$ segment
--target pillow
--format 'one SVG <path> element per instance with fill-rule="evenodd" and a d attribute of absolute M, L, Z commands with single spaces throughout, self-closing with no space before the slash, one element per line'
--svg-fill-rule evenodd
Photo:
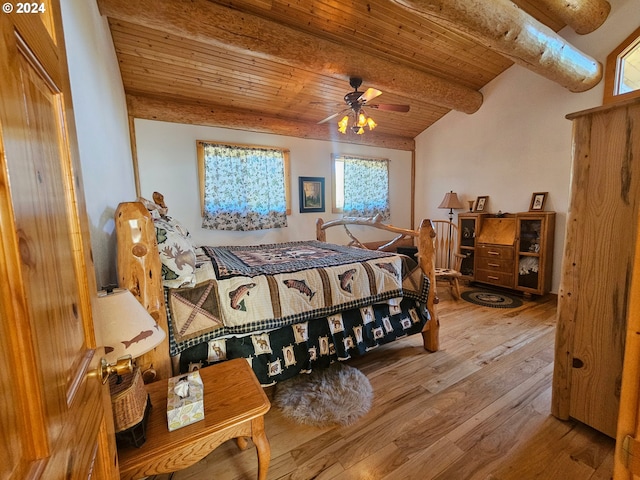
<path fill-rule="evenodd" d="M 167 222 L 174 230 L 185 238 L 189 243 L 195 250 L 196 246 L 193 241 L 193 238 L 187 228 L 180 222 L 176 220 L 171 216 L 165 215 L 161 219 Z"/>
<path fill-rule="evenodd" d="M 156 230 L 156 235 L 162 268 L 163 286 L 170 288 L 183 288 L 187 287 L 191 288 L 196 285 L 195 269 L 196 257 L 194 249 L 188 238 L 180 233 L 170 222 L 165 219 L 154 219 L 154 223 Z"/>

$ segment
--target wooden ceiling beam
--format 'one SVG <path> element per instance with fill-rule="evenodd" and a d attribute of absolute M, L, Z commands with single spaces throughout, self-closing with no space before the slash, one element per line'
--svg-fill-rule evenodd
<path fill-rule="evenodd" d="M 366 79 L 367 86 L 470 114 L 476 112 L 482 104 L 482 96 L 480 92 L 467 87 L 418 70 L 384 60 L 380 58 L 286 26 L 204 0 L 179 1 L 175 0 L 98 0 L 100 12 L 104 16 L 148 27 L 160 31 L 206 44 L 220 46 L 313 72 L 321 72 L 326 75 L 347 80 L 353 75 Z"/>
<path fill-rule="evenodd" d="M 574 92 L 582 92 L 588 90 L 598 84 L 602 77 L 602 65 L 594 59 L 577 49 L 549 28 L 526 13 L 509 0 L 475 1 L 463 0 L 390 0 L 416 14 L 442 25 L 470 36 L 486 47 L 512 60 L 516 63 Z"/>
<path fill-rule="evenodd" d="M 137 95 L 127 94 L 127 105 L 129 115 L 136 118 L 186 124 L 190 124 L 225 128 L 328 141 L 372 146 L 400 150 L 411 151 L 415 150 L 415 142 L 413 138 L 381 134 L 375 131 L 366 131 L 362 136 L 350 133 L 346 135 L 338 133 L 334 123 L 319 125 L 307 122 L 297 122 L 254 112 L 215 106 L 186 103 Z"/>
<path fill-rule="evenodd" d="M 594 31 L 602 25 L 608 16 L 611 8 L 610 4 L 605 0 L 541 0 L 553 14 L 558 16 L 565 24 L 569 26 L 578 34 L 587 34 Z"/>

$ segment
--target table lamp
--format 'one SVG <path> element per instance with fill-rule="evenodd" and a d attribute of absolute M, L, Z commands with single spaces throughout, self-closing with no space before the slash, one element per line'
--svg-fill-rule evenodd
<path fill-rule="evenodd" d="M 128 289 L 116 289 L 101 290 L 95 303 L 94 320 L 98 345 L 104 346 L 105 352 L 102 368 L 102 379 L 104 384 L 109 379 L 116 435 L 118 441 L 128 443 L 138 447 L 144 443 L 145 439 L 146 420 L 150 404 L 140 370 L 133 365 L 133 360 L 153 349 L 165 339 L 165 332 Z"/>

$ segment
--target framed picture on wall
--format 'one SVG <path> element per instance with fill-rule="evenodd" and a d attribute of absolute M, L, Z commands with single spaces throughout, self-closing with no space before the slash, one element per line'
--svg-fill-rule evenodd
<path fill-rule="evenodd" d="M 299 187 L 300 209 L 300 213 L 321 212 L 325 211 L 324 177 L 299 177 Z"/>
<path fill-rule="evenodd" d="M 532 194 L 532 196 L 529 211 L 543 211 L 546 198 L 548 192 L 537 192 Z"/>
<path fill-rule="evenodd" d="M 489 196 L 478 196 L 476 201 L 475 206 L 474 212 L 484 212 L 486 208 L 488 201 Z"/>

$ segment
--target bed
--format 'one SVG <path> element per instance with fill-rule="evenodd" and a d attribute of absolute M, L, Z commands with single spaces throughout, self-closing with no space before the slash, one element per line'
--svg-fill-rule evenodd
<path fill-rule="evenodd" d="M 169 215 L 159 194 L 156 202 L 142 201 L 121 203 L 116 212 L 119 284 L 132 292 L 167 333 L 166 341 L 137 361 L 147 381 L 179 374 L 214 363 L 235 358 L 246 358 L 261 384 L 265 386 L 353 357 L 400 338 L 421 333 L 425 350 L 437 351 L 439 323 L 435 309 L 434 250 L 434 231 L 430 220 L 424 220 L 418 230 L 403 229 L 382 223 L 379 218 L 344 218 L 325 223 L 318 219 L 315 240 L 251 246 L 194 246 L 184 228 Z M 396 237 L 373 248 L 358 240 L 351 232 L 352 224 L 393 232 Z M 342 227 L 351 240 L 349 246 L 326 242 L 326 231 L 332 227 Z M 418 251 L 416 258 L 395 253 L 398 245 L 416 244 Z M 185 267 L 193 258 L 193 271 Z"/>

